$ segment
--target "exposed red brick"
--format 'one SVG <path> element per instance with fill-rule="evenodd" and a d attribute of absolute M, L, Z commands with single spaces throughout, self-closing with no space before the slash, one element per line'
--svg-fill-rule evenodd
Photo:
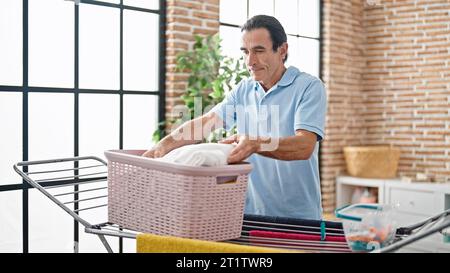
<path fill-rule="evenodd" d="M 343 157 L 338 157 L 336 153 L 341 153 L 339 147 L 350 145 L 392 144 L 402 148 L 402 156 L 399 163 L 399 175 L 413 174 L 420 172 L 450 176 L 447 166 L 443 164 L 445 157 L 436 157 L 450 154 L 449 132 L 450 108 L 450 72 L 450 30 L 447 25 L 450 20 L 450 3 L 446 0 L 410 0 L 382 1 L 380 5 L 369 6 L 366 1 L 348 1 L 324 0 L 324 25 L 323 79 L 327 86 L 329 100 L 326 138 L 322 145 L 321 169 L 322 183 L 328 193 L 334 184 L 336 175 L 346 172 Z M 333 210 L 333 196 L 328 194 L 323 197 L 324 210 L 329 212 Z M 348 128 L 348 123 L 356 124 L 351 132 L 340 128 Z M 406 156 L 405 151 L 416 156 Z"/>
<path fill-rule="evenodd" d="M 166 36 L 167 40 L 166 47 L 166 119 L 174 118 L 176 116 L 172 111 L 175 106 L 185 104 L 180 98 L 187 87 L 187 80 L 189 76 L 186 71 L 181 72 L 176 69 L 176 55 L 180 52 L 191 49 L 195 40 L 193 35 L 202 35 L 217 33 L 219 29 L 218 19 L 219 21 L 219 0 L 196 1 L 192 0 L 167 0 L 167 21 Z M 167 130 L 171 129 L 169 125 Z"/>

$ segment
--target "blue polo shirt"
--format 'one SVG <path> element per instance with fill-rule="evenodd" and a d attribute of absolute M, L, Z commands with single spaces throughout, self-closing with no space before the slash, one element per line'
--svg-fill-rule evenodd
<path fill-rule="evenodd" d="M 286 71 L 278 83 L 266 92 L 259 83 L 250 78 L 241 81 L 238 86 L 227 94 L 224 100 L 211 110 L 217 114 L 223 119 L 225 128 L 229 129 L 236 124 L 238 133 L 252 136 L 281 138 L 295 135 L 296 130 L 301 129 L 315 133 L 317 137 L 317 142 L 311 157 L 307 160 L 283 161 L 254 154 L 247 159 L 253 166 L 253 170 L 250 175 L 246 200 L 245 213 L 261 215 L 290 217 L 306 219 L 321 219 L 322 212 L 321 201 L 320 181 L 318 165 L 318 157 L 319 141 L 323 139 L 327 104 L 326 99 L 326 93 L 323 83 L 317 78 L 304 72 L 300 72 L 297 68 L 291 66 Z"/>

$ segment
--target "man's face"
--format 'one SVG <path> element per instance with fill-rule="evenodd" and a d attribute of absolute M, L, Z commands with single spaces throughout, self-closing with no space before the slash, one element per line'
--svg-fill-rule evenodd
<path fill-rule="evenodd" d="M 272 48 L 272 42 L 269 31 L 264 28 L 259 28 L 243 32 L 241 43 L 241 50 L 244 56 L 246 64 L 254 80 L 266 85 L 272 83 L 276 72 L 282 67 L 284 66 L 283 59 L 286 55 L 287 51 L 287 44 L 285 43 L 274 52 Z"/>

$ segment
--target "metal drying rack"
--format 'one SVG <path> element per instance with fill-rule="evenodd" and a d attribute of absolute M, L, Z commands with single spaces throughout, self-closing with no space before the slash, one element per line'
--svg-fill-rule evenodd
<path fill-rule="evenodd" d="M 105 236 L 135 239 L 139 232 L 127 229 L 110 222 L 92 224 L 80 215 L 81 213 L 107 207 L 108 201 L 107 162 L 95 156 L 87 156 L 46 160 L 20 162 L 14 165 L 14 170 L 32 187 L 38 190 L 71 216 L 79 223 L 83 225 L 86 233 L 97 235 L 108 252 L 112 253 L 113 251 Z M 242 232 L 239 238 L 226 241 L 231 243 L 258 246 L 270 247 L 311 252 L 352 252 L 346 242 L 341 240 L 327 240 L 326 236 L 338 238 L 345 238 L 341 223 L 329 221 L 317 221 L 277 217 L 268 217 L 252 215 L 244 215 Z M 394 252 L 405 246 L 431 235 L 440 232 L 445 236 L 450 236 L 447 231 L 450 226 L 450 209 L 442 213 L 413 225 L 397 229 L 395 240 L 391 245 L 374 251 L 375 252 Z M 287 239 L 281 238 L 255 237 L 251 235 L 252 230 L 298 234 L 320 236 L 320 240 L 304 239 Z M 82 197 L 87 193 L 90 197 Z M 67 196 L 70 200 L 64 200 Z M 75 252 L 79 252 L 76 247 Z"/>

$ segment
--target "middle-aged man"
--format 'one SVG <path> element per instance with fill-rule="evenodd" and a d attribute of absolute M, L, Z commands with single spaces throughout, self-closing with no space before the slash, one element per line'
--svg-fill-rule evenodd
<path fill-rule="evenodd" d="M 223 101 L 206 114 L 185 123 L 163 139 L 143 155 L 149 157 L 161 157 L 170 151 L 181 146 L 200 142 L 202 138 L 194 140 L 194 132 L 200 128 L 202 137 L 206 136 L 213 130 L 220 127 L 230 128 L 236 124 L 238 134 L 222 141 L 224 143 L 237 142 L 237 146 L 233 149 L 228 158 L 228 163 L 236 163 L 248 158 L 253 167 L 250 177 L 246 200 L 245 213 L 250 214 L 301 218 L 306 219 L 321 219 L 322 215 L 318 155 L 319 142 L 324 138 L 324 130 L 326 111 L 326 94 L 323 84 L 319 79 L 291 66 L 287 69 L 284 64 L 288 55 L 287 36 L 282 26 L 276 18 L 264 15 L 258 15 L 248 20 L 242 28 L 241 50 L 244 56 L 247 67 L 251 74 L 251 78 L 242 80 L 232 91 L 228 93 Z M 181 138 L 182 133 L 190 132 L 188 137 Z"/>

